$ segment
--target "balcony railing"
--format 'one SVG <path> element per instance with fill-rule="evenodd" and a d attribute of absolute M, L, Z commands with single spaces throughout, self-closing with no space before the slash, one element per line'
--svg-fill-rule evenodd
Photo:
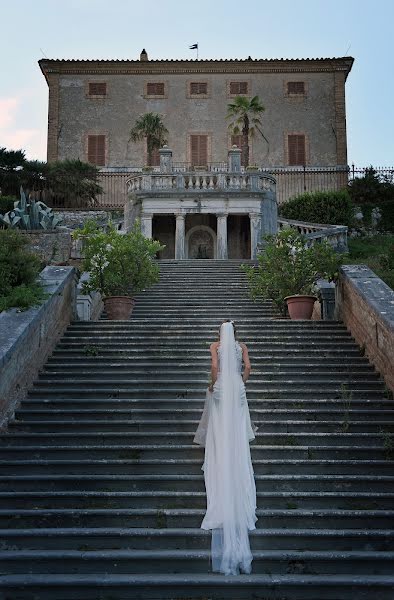
<path fill-rule="evenodd" d="M 130 193 L 159 192 L 178 192 L 182 193 L 193 192 L 241 192 L 245 191 L 256 192 L 260 192 L 268 190 L 273 190 L 275 186 L 275 178 L 270 175 L 258 172 L 254 173 L 221 173 L 205 172 L 203 171 L 199 173 L 195 172 L 182 172 L 166 174 L 156 173 L 132 175 L 127 181 L 128 190 Z"/>

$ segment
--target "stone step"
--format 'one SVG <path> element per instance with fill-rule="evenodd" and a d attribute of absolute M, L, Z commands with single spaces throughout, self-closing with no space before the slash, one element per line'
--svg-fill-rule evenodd
<path fill-rule="evenodd" d="M 202 509 L 170 509 L 158 510 L 154 508 L 124 509 L 92 509 L 40 509 L 0 510 L 0 528 L 6 529 L 27 529 L 36 527 L 49 528 L 61 526 L 74 528 L 80 526 L 85 528 L 98 527 L 118 527 L 171 528 L 176 527 L 199 528 L 206 511 Z M 256 510 L 257 519 L 256 529 L 276 528 L 333 529 L 391 529 L 394 517 L 394 510 L 300 510 L 293 508 L 278 510 Z"/>
<path fill-rule="evenodd" d="M 176 462 L 172 459 L 162 459 L 112 460 L 104 458 L 97 460 L 92 460 L 80 458 L 75 460 L 70 459 L 66 460 L 29 459 L 13 460 L 0 460 L 0 475 L 61 474 L 122 474 L 126 475 L 135 474 L 189 474 L 201 475 L 203 458 L 197 459 L 188 459 L 178 458 Z M 372 473 L 378 475 L 389 475 L 393 474 L 394 459 L 374 460 L 350 460 L 337 458 L 332 460 L 293 459 L 286 459 L 253 459 L 253 467 L 255 474 L 284 474 L 288 475 L 303 474 L 359 474 Z"/>
<path fill-rule="evenodd" d="M 297 330 L 307 332 L 312 331 L 317 332 L 329 330 L 338 331 L 348 331 L 346 327 L 342 321 L 332 320 L 328 321 L 296 320 L 291 320 L 283 318 L 279 319 L 267 319 L 261 318 L 251 324 L 247 318 L 242 318 L 237 324 L 237 331 L 253 329 L 257 331 L 267 329 L 267 331 L 279 329 L 284 331 Z M 156 323 L 152 325 L 150 319 L 147 319 L 145 324 L 140 320 L 135 323 L 131 320 L 121 321 L 72 321 L 66 331 L 78 330 L 87 332 L 91 330 L 103 331 L 112 330 L 116 331 L 121 330 L 128 330 L 132 331 L 138 328 L 146 328 L 148 330 L 157 327 Z M 190 325 L 186 326 L 183 320 L 178 323 L 165 323 L 163 320 L 162 329 L 167 330 L 182 328 L 187 332 L 190 328 L 194 328 L 198 331 L 210 330 L 215 328 L 215 323 L 207 315 L 207 320 L 202 320 L 192 319 Z"/>
<path fill-rule="evenodd" d="M 43 388 L 49 386 L 73 387 L 98 386 L 103 390 L 112 389 L 136 388 L 135 386 L 158 388 L 164 390 L 171 388 L 178 391 L 205 389 L 210 378 L 209 371 L 202 372 L 199 376 L 194 372 L 186 374 L 182 371 L 175 374 L 161 373 L 155 375 L 151 373 L 130 373 L 126 370 L 120 373 L 111 371 L 94 373 L 42 372 L 32 385 Z M 279 385 L 287 390 L 293 386 L 302 387 L 307 386 L 312 393 L 316 386 L 324 386 L 326 390 L 341 389 L 341 385 L 350 390 L 354 387 L 361 389 L 380 390 L 384 391 L 384 382 L 378 373 L 364 374 L 337 375 L 325 374 L 308 374 L 308 372 L 285 374 L 279 373 L 265 374 L 252 373 L 246 384 L 246 389 L 249 393 L 258 390 L 263 391 L 264 387 L 274 388 Z"/>
<path fill-rule="evenodd" d="M 378 446 L 384 443 L 384 438 L 382 434 L 377 432 L 359 432 L 353 433 L 340 431 L 332 432 L 314 432 L 309 429 L 305 431 L 296 431 L 291 433 L 275 432 L 263 432 L 257 431 L 253 443 L 260 446 L 273 445 L 301 446 L 308 445 L 313 447 L 320 446 Z M 0 437 L 0 448 L 32 444 L 45 445 L 73 445 L 76 440 L 88 446 L 97 444 L 97 432 L 88 431 L 77 431 L 57 432 L 52 431 L 48 432 L 12 432 Z M 111 445 L 117 445 L 121 442 L 133 445 L 143 443 L 147 445 L 180 445 L 192 443 L 195 431 L 161 431 L 155 432 L 101 431 L 99 438 L 101 443 Z"/>
<path fill-rule="evenodd" d="M 71 549 L 90 550 L 127 548 L 132 549 L 150 549 L 153 545 L 155 549 L 210 549 L 210 532 L 199 528 L 168 528 L 164 529 L 150 528 L 81 528 L 56 528 L 11 529 L 0 530 L 3 550 L 48 549 Z M 394 531 L 375 529 L 368 530 L 348 529 L 337 530 L 327 529 L 301 529 L 261 528 L 249 532 L 251 550 L 296 550 L 301 548 L 307 550 L 347 550 L 351 544 L 352 550 L 377 550 L 390 551 L 390 545 L 393 541 Z"/>
<path fill-rule="evenodd" d="M 38 421 L 29 421 L 18 419 L 13 419 L 9 422 L 8 429 L 10 433 L 17 431 L 36 432 L 62 432 L 77 431 L 82 433 L 94 431 L 99 434 L 109 431 L 120 432 L 170 432 L 174 434 L 178 432 L 191 432 L 197 429 L 199 420 L 163 420 L 130 420 L 126 418 L 118 420 L 110 419 L 105 421 L 97 419 L 68 420 L 64 418 L 56 422 L 54 419 Z M 308 420 L 296 420 L 286 419 L 273 421 L 254 419 L 254 423 L 258 428 L 260 433 L 296 433 L 306 431 L 326 433 L 334 433 L 344 431 L 351 433 L 367 433 L 394 432 L 394 410 L 390 420 L 362 421 L 350 420 L 345 412 L 338 421 Z"/>
<path fill-rule="evenodd" d="M 163 426 L 169 429 L 180 427 L 185 423 L 198 422 L 201 416 L 201 410 L 187 409 L 163 409 L 159 410 L 151 409 L 115 409 L 92 410 L 86 409 L 72 410 L 68 409 L 58 410 L 53 408 L 49 410 L 33 410 L 16 409 L 15 414 L 15 419 L 10 421 L 10 424 L 42 425 L 45 421 L 50 428 L 53 423 L 62 422 L 67 426 L 72 423 L 77 426 L 82 426 L 91 422 L 108 426 L 112 423 L 130 422 L 130 424 L 149 427 L 152 423 L 153 427 Z M 394 411 L 354 410 L 345 408 L 341 411 L 318 409 L 308 411 L 303 409 L 289 410 L 273 409 L 269 410 L 259 409 L 250 409 L 251 420 L 262 425 L 270 423 L 272 427 L 285 425 L 288 421 L 296 421 L 302 419 L 306 426 L 318 426 L 321 422 L 327 427 L 338 425 L 342 425 L 344 421 L 353 426 L 361 427 L 365 424 L 371 426 L 377 423 L 383 427 L 386 423 L 390 425 L 394 419 Z"/>
<path fill-rule="evenodd" d="M 148 399 L 155 395 L 159 395 L 158 405 L 163 401 L 176 397 L 185 399 L 200 396 L 202 401 L 208 382 L 207 380 L 199 386 L 187 382 L 182 385 L 174 382 L 170 385 L 152 382 L 142 385 L 140 381 L 131 382 L 122 384 L 118 381 L 115 386 L 110 382 L 103 381 L 99 384 L 91 385 L 72 383 L 61 385 L 58 381 L 56 389 L 47 382 L 38 383 L 29 391 L 28 398 L 46 398 L 57 397 L 74 399 L 83 398 L 127 398 Z M 316 381 L 306 382 L 297 382 L 297 386 L 292 388 L 288 379 L 278 382 L 267 382 L 266 387 L 248 382 L 247 387 L 248 401 L 275 398 L 284 399 L 292 398 L 297 399 L 312 397 L 316 399 L 336 399 L 341 397 L 341 382 L 320 383 Z M 350 384 L 347 389 L 358 400 L 375 400 L 384 399 L 384 386 L 382 382 L 371 383 L 362 381 Z"/>
<path fill-rule="evenodd" d="M 140 508 L 169 509 L 179 508 L 186 509 L 206 509 L 206 492 L 170 491 L 69 491 L 60 491 L 46 490 L 44 491 L 0 491 L 0 509 L 8 510 L 25 509 L 49 509 L 63 508 L 92 509 Z M 334 510 L 393 510 L 394 492 L 374 492 L 340 491 L 275 491 L 257 492 L 257 508 L 267 510 L 285 509 L 290 510 L 300 509 L 307 510 L 327 509 Z"/>
<path fill-rule="evenodd" d="M 103 398 L 94 397 L 90 398 L 73 397 L 61 398 L 57 395 L 45 397 L 35 397 L 31 391 L 26 400 L 22 401 L 20 406 L 24 409 L 36 408 L 41 410 L 50 408 L 67 409 L 73 410 L 82 408 L 91 410 L 100 409 L 113 410 L 111 409 L 168 410 L 174 409 L 181 410 L 189 408 L 194 408 L 202 413 L 204 402 L 202 395 L 198 398 L 187 395 L 183 398 L 174 396 L 169 398 L 149 396 L 144 398 L 122 398 L 115 394 L 108 395 Z M 354 399 L 354 395 L 350 400 L 346 400 L 346 407 L 342 399 L 325 396 L 316 398 L 316 394 L 310 399 L 303 394 L 298 397 L 282 398 L 276 396 L 260 398 L 248 397 L 249 410 L 268 410 L 272 409 L 293 410 L 303 409 L 311 411 L 327 408 L 343 412 L 349 408 L 356 411 L 365 409 L 374 410 L 393 410 L 392 400 L 382 398 L 381 395 Z"/>
<path fill-rule="evenodd" d="M 132 361 L 127 362 L 111 361 L 98 364 L 92 359 L 63 363 L 59 361 L 47 363 L 40 373 L 46 376 L 67 376 L 71 374 L 90 377 L 95 374 L 106 376 L 113 374 L 135 373 L 145 377 L 173 377 L 181 375 L 185 377 L 189 372 L 198 378 L 207 374 L 211 367 L 207 360 L 205 364 L 182 363 L 174 364 L 168 360 L 167 364 L 162 361 L 159 365 L 141 361 L 136 364 Z M 295 377 L 293 376 L 304 377 L 308 374 L 312 377 L 323 377 L 336 375 L 338 377 L 343 373 L 351 373 L 352 378 L 360 377 L 373 379 L 379 376 L 372 365 L 362 363 L 348 366 L 327 363 L 303 365 L 302 369 L 300 365 L 264 364 L 264 361 L 253 361 L 253 369 L 251 375 L 253 379 L 264 377 Z"/>
<path fill-rule="evenodd" d="M 257 593 L 265 600 L 277 600 L 283 593 L 292 600 L 354 600 L 355 596 L 359 600 L 392 600 L 392 593 L 394 578 L 390 575 L 316 574 L 257 574 L 230 576 L 215 573 L 149 574 L 103 574 L 101 570 L 92 574 L 28 574 L 3 576 L 0 580 L 0 589 L 9 594 L 18 591 L 18 600 L 34 600 L 39 589 L 39 600 L 63 599 L 65 588 L 67 592 L 67 600 L 97 600 L 98 594 L 107 593 L 107 599 L 128 600 L 132 597 L 137 597 L 142 600 L 185 600 L 185 591 L 187 600 L 206 598 L 213 600 L 224 600 L 236 598 L 239 600 L 250 599 L 252 594 L 257 598 Z"/>
<path fill-rule="evenodd" d="M 146 444 L 136 443 L 132 444 L 129 440 L 126 446 L 121 435 L 111 444 L 99 438 L 94 445 L 92 438 L 90 444 L 81 445 L 77 435 L 73 440 L 69 437 L 68 443 L 61 444 L 60 439 L 56 442 L 37 443 L 37 439 L 30 438 L 29 446 L 26 437 L 24 445 L 18 445 L 18 439 L 14 443 L 2 442 L 0 454 L 3 460 L 41 459 L 77 459 L 83 454 L 86 459 L 165 459 L 194 458 L 201 457 L 201 465 L 203 461 L 203 449 L 197 445 L 192 443 L 191 436 L 182 444 Z M 343 459 L 345 455 L 348 460 L 375 460 L 392 459 L 385 447 L 382 436 L 374 436 L 375 445 L 369 444 L 355 445 L 354 434 L 343 434 L 337 438 L 338 442 L 334 444 L 330 434 L 324 434 L 314 438 L 312 433 L 308 438 L 309 445 L 293 444 L 302 441 L 293 434 L 287 435 L 276 434 L 270 438 L 275 439 L 275 444 L 259 444 L 255 443 L 251 445 L 251 453 L 252 459 L 284 459 L 290 455 L 294 459 Z M 361 444 L 360 434 L 356 434 L 359 440 Z"/>
<path fill-rule="evenodd" d="M 0 491 L 8 491 L 110 491 L 180 491 L 205 492 L 204 475 L 151 475 L 103 475 L 67 475 L 63 474 L 39 475 L 34 475 L 0 475 Z M 306 491 L 330 491 L 389 492 L 393 489 L 394 477 L 379 475 L 287 475 L 283 474 L 275 475 L 259 475 L 255 474 L 256 491 L 266 492 L 279 491 L 295 492 Z"/>

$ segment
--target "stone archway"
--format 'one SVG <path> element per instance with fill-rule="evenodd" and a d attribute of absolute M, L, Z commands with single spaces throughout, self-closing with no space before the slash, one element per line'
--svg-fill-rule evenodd
<path fill-rule="evenodd" d="M 186 258 L 197 259 L 212 259 L 216 258 L 216 232 L 211 228 L 204 225 L 198 225 L 192 228 L 186 233 L 185 242 Z"/>

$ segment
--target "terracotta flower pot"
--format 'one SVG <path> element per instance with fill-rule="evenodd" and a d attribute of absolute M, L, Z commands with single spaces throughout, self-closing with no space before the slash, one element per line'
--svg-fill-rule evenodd
<path fill-rule="evenodd" d="M 287 304 L 289 314 L 290 318 L 295 320 L 298 319 L 311 319 L 313 311 L 314 304 L 316 300 L 316 296 L 308 295 L 294 295 L 285 297 Z"/>
<path fill-rule="evenodd" d="M 107 316 L 108 320 L 125 320 L 129 319 L 132 312 L 135 301 L 133 298 L 126 296 L 111 296 L 104 299 L 104 306 Z"/>

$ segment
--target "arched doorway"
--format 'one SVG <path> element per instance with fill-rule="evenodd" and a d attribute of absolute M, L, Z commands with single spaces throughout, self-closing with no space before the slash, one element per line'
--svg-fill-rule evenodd
<path fill-rule="evenodd" d="M 186 235 L 185 242 L 186 257 L 193 259 L 212 259 L 216 258 L 216 233 L 210 227 L 202 225 L 197 225 L 189 230 Z"/>

